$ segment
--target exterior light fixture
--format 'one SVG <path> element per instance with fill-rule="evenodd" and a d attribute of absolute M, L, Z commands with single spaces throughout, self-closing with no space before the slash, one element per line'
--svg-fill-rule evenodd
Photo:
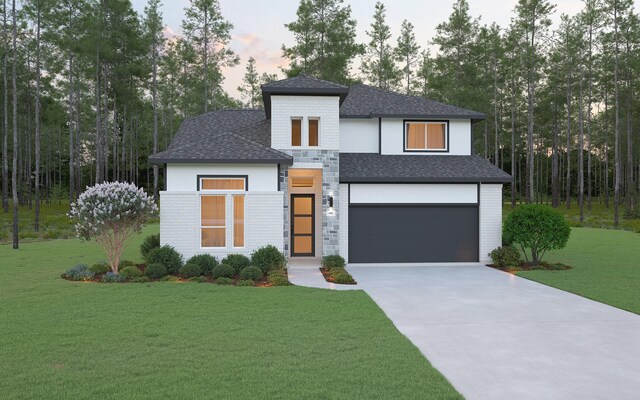
<path fill-rule="evenodd" d="M 329 206 L 327 210 L 327 216 L 334 216 L 336 215 L 336 211 L 334 207 L 334 201 L 333 192 L 330 192 L 328 198 L 328 202 Z"/>

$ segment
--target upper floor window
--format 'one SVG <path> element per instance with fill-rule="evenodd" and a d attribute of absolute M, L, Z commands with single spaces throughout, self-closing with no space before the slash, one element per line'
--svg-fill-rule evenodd
<path fill-rule="evenodd" d="M 299 147 L 297 146 L 302 146 L 302 119 L 300 118 L 293 118 L 291 121 L 291 145 L 294 146 Z"/>
<path fill-rule="evenodd" d="M 309 129 L 308 144 L 310 147 L 313 146 L 318 146 L 319 144 L 319 119 L 317 118 L 311 118 L 308 120 L 309 124 Z"/>
<path fill-rule="evenodd" d="M 439 151 L 444 152 L 448 151 L 448 143 L 447 136 L 448 126 L 447 122 L 438 122 L 434 121 L 424 122 L 413 121 L 411 122 L 405 122 L 405 151 Z"/>

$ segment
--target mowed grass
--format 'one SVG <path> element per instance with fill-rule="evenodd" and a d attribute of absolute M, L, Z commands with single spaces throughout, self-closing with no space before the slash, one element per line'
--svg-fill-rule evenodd
<path fill-rule="evenodd" d="M 626 310 L 640 314 L 640 234 L 621 230 L 586 228 L 573 228 L 568 244 L 564 249 L 549 252 L 545 255 L 544 260 L 566 263 L 574 268 L 570 270 L 560 271 L 546 271 L 542 270 L 522 272 L 517 272 L 520 276 Z"/>
<path fill-rule="evenodd" d="M 107 284 L 67 282 L 58 277 L 65 269 L 78 263 L 92 263 L 105 258 L 96 244 L 70 239 L 23 244 L 16 252 L 7 245 L 0 245 L 0 395 L 3 399 L 163 399 L 457 399 L 461 397 L 406 338 L 402 336 L 370 298 L 362 291 L 329 291 L 295 287 L 265 288 L 230 287 L 193 283 Z M 124 258 L 139 261 L 138 247 L 142 238 L 138 235 L 127 245 Z M 158 231 L 157 225 L 145 229 L 143 236 Z"/>

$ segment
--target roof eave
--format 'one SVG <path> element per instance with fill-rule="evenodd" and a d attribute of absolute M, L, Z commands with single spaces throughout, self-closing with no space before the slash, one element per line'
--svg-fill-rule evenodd
<path fill-rule="evenodd" d="M 252 159 L 196 159 L 174 158 L 149 158 L 148 160 L 150 164 L 160 165 L 176 163 L 189 164 L 203 163 L 210 164 L 278 164 L 293 165 L 293 158 Z"/>
<path fill-rule="evenodd" d="M 450 177 L 371 177 L 340 177 L 340 183 L 459 183 L 471 183 L 475 184 L 480 183 L 501 183 L 503 184 L 511 182 L 511 178 L 501 177 Z"/>

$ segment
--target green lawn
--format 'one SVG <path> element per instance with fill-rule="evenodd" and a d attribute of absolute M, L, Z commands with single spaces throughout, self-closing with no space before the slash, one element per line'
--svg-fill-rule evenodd
<path fill-rule="evenodd" d="M 629 311 L 640 314 L 640 234 L 627 231 L 589 228 L 572 228 L 571 237 L 565 249 L 550 252 L 545 255 L 545 260 L 565 263 L 571 265 L 574 269 L 563 271 L 539 271 L 518 272 L 518 275 L 533 280 Z"/>
<path fill-rule="evenodd" d="M 105 258 L 96 244 L 69 239 L 22 244 L 20 250 L 14 251 L 7 245 L 0 245 L 0 395 L 2 399 L 122 399 L 196 398 L 239 399 L 259 398 L 270 399 L 456 399 L 461 397 L 408 340 L 400 334 L 373 301 L 363 292 L 317 290 L 298 287 L 262 288 L 231 287 L 192 283 L 115 284 L 75 283 L 60 279 L 58 274 L 77 263 L 92 263 Z M 139 236 L 126 248 L 125 259 L 138 260 Z M 157 226 L 150 226 L 143 234 L 157 232 Z"/>

